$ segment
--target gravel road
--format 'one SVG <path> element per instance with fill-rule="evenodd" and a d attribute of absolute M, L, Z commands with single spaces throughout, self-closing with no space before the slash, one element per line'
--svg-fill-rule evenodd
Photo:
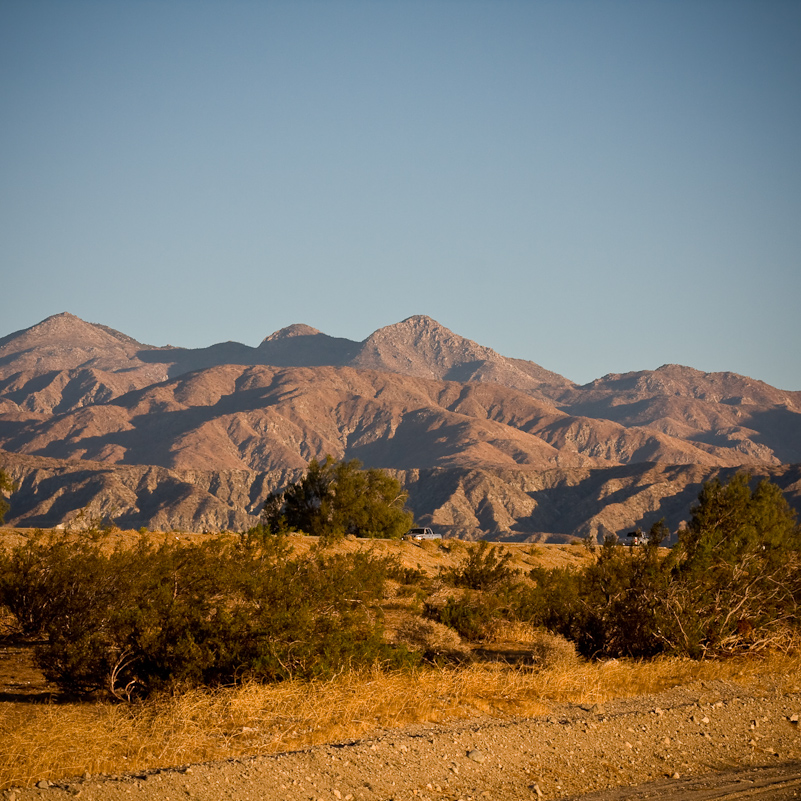
<path fill-rule="evenodd" d="M 371 739 L 325 745 L 290 753 L 202 764 L 124 776 L 87 776 L 63 782 L 4 792 L 8 801 L 51 801 L 79 797 L 84 801 L 218 801 L 225 798 L 240 801 L 457 801 L 577 798 L 586 795 L 598 801 L 621 799 L 801 798 L 801 692 L 784 693 L 768 680 L 747 688 L 728 682 L 702 682 L 660 694 L 615 701 L 601 706 L 558 705 L 545 717 L 514 720 L 483 719 L 444 726 L 417 726 L 401 731 L 379 733 Z"/>

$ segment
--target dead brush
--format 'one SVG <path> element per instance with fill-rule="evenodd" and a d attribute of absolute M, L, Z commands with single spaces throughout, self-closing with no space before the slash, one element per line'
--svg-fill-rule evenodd
<path fill-rule="evenodd" d="M 395 644 L 404 645 L 411 650 L 419 652 L 426 658 L 431 660 L 440 657 L 465 661 L 470 658 L 470 650 L 463 642 L 458 633 L 451 628 L 435 621 L 416 617 L 407 617 L 403 621 L 394 635 L 393 640 Z"/>
<path fill-rule="evenodd" d="M 491 643 L 496 646 L 512 644 L 517 652 L 524 651 L 528 653 L 528 659 L 524 662 L 534 666 L 538 669 L 562 667 L 566 669 L 579 663 L 579 657 L 574 644 L 560 635 L 541 629 L 534 628 L 531 624 L 520 621 L 501 621 L 494 629 Z"/>
<path fill-rule="evenodd" d="M 545 631 L 534 631 L 531 643 L 532 661 L 539 667 L 549 669 L 562 669 L 567 670 L 571 667 L 579 664 L 579 658 L 574 644 L 562 636 Z"/>
<path fill-rule="evenodd" d="M 7 703 L 0 705 L 0 789 L 32 785 L 41 779 L 58 780 L 87 773 L 126 773 L 203 761 L 272 753 L 323 743 L 354 739 L 417 723 L 437 723 L 477 717 L 531 717 L 547 713 L 554 703 L 601 703 L 615 698 L 655 692 L 695 681 L 721 679 L 747 684 L 769 678 L 784 692 L 801 688 L 801 656 L 776 654 L 713 661 L 667 658 L 646 661 L 616 660 L 592 663 L 572 659 L 555 660 L 538 669 L 474 663 L 466 666 L 389 672 L 376 668 L 349 672 L 327 681 L 290 681 L 269 685 L 249 683 L 216 690 L 196 690 L 132 705 L 102 703 L 45 705 Z"/>

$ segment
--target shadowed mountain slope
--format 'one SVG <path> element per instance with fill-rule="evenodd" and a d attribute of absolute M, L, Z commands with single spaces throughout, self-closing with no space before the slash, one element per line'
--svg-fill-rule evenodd
<path fill-rule="evenodd" d="M 703 467 L 698 465 L 669 466 L 644 463 L 604 468 L 559 468 L 543 471 L 514 468 L 435 468 L 393 471 L 409 492 L 409 506 L 420 524 L 433 526 L 444 535 L 470 539 L 485 537 L 493 540 L 566 542 L 578 537 L 600 538 L 609 533 L 623 533 L 638 527 L 645 529 L 662 517 L 673 532 L 686 520 L 703 482 L 716 477 L 726 482 L 738 468 Z M 66 461 L 0 451 L 0 465 L 19 486 L 12 499 L 9 523 L 20 528 L 113 523 L 127 529 L 202 531 L 244 530 L 258 521 L 258 513 L 269 492 L 299 478 L 303 471 L 185 470 L 139 465 L 117 465 L 88 461 Z M 768 477 L 780 486 L 795 509 L 801 511 L 801 465 L 754 468 L 755 478 Z"/>

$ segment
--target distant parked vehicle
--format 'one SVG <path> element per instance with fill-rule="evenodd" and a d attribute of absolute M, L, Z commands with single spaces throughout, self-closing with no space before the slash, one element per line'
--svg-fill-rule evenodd
<path fill-rule="evenodd" d="M 405 535 L 404 539 L 420 541 L 421 540 L 431 540 L 442 539 L 441 534 L 435 533 L 431 528 L 423 527 L 413 528 Z"/>
<path fill-rule="evenodd" d="M 640 546 L 645 544 L 646 540 L 645 535 L 639 529 L 634 531 L 630 532 L 626 535 L 628 540 L 627 545 L 632 546 Z"/>

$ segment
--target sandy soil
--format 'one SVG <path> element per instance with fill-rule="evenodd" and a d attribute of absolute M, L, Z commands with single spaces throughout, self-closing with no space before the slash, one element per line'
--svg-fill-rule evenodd
<path fill-rule="evenodd" d="M 481 720 L 445 726 L 418 726 L 354 742 L 330 744 L 290 753 L 210 763 L 122 776 L 87 776 L 63 782 L 4 792 L 8 801 L 53 800 L 79 797 L 87 801 L 173 801 L 178 799 L 260 801 L 265 798 L 286 801 L 456 801 L 574 798 L 592 792 L 599 799 L 628 798 L 744 798 L 759 789 L 754 774 L 732 778 L 725 773 L 736 768 L 781 767 L 782 782 L 772 791 L 758 790 L 761 798 L 793 798 L 801 785 L 801 687 L 786 694 L 777 682 L 765 681 L 747 689 L 729 682 L 703 682 L 657 695 L 615 701 L 601 707 L 559 706 L 545 717 L 523 720 Z M 637 796 L 620 789 L 648 782 L 657 783 Z M 715 785 L 735 786 L 736 795 L 709 795 Z M 717 772 L 717 779 L 700 783 L 694 777 Z M 692 795 L 692 786 L 701 786 L 704 794 Z"/>

